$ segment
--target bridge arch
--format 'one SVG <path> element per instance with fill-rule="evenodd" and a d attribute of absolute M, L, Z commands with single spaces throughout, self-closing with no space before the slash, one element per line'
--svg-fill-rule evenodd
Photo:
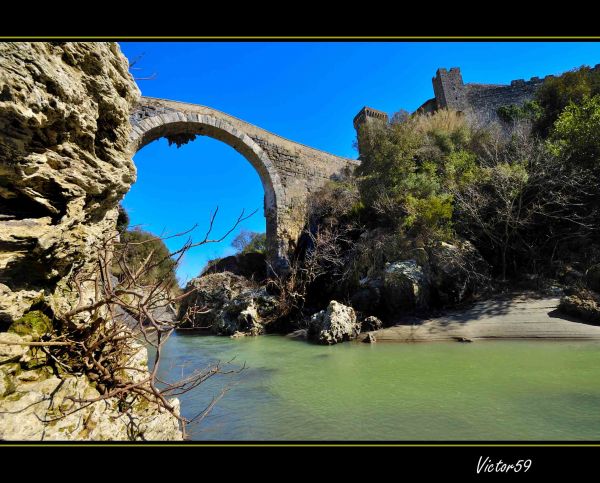
<path fill-rule="evenodd" d="M 207 136 L 225 143 L 233 148 L 245 157 L 257 171 L 264 189 L 264 214 L 266 221 L 267 258 L 275 270 L 281 270 L 287 268 L 287 256 L 285 243 L 278 237 L 279 214 L 281 207 L 285 205 L 285 192 L 275 165 L 264 150 L 248 135 L 225 120 L 209 114 L 164 110 L 160 112 L 155 108 L 141 107 L 132 114 L 132 123 L 133 127 L 130 139 L 130 148 L 132 156 L 143 147 L 152 142 L 163 137 L 179 146 L 193 140 L 198 135 Z"/>

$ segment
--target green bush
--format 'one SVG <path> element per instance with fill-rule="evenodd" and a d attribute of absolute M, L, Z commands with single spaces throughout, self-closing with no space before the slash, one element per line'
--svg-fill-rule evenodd
<path fill-rule="evenodd" d="M 432 115 L 417 115 L 389 125 L 379 125 L 369 126 L 360 133 L 363 138 L 362 164 L 357 169 L 359 191 L 363 205 L 375 216 L 369 217 L 376 224 L 389 226 L 411 236 L 429 241 L 438 240 L 449 240 L 453 237 L 452 222 L 453 207 L 451 194 L 447 190 L 448 185 L 465 183 L 473 176 L 476 169 L 474 156 L 466 150 L 472 141 L 472 134 L 463 116 L 455 112 L 442 110 Z"/>
<path fill-rule="evenodd" d="M 590 98 L 600 93 L 600 71 L 591 69 L 590 67 L 584 66 L 553 78 L 547 78 L 538 90 L 536 94 L 536 100 L 541 109 L 541 113 L 535 125 L 537 133 L 544 137 L 548 136 L 561 113 L 570 103 L 581 104 L 586 97 Z"/>
<path fill-rule="evenodd" d="M 510 126 L 493 125 L 478 129 L 468 125 L 463 116 L 447 111 L 439 111 L 432 115 L 397 116 L 394 124 L 369 124 L 360 131 L 362 164 L 356 171 L 363 218 L 370 229 L 383 229 L 386 233 L 374 238 L 377 242 L 359 243 L 353 256 L 356 276 L 364 276 L 366 264 L 373 262 L 379 265 L 421 246 L 441 241 L 454 242 L 457 237 L 471 240 L 503 279 L 524 270 L 538 270 L 549 265 L 549 260 L 590 245 L 593 234 L 597 231 L 600 193 L 597 171 L 600 154 L 600 96 L 590 98 L 585 96 L 577 103 L 571 102 L 558 117 L 547 142 L 542 142 L 529 126 L 532 119 L 541 119 L 540 108 L 536 102 L 506 108 L 506 113 L 512 122 Z M 579 249 L 572 246 L 577 238 Z"/>
<path fill-rule="evenodd" d="M 170 251 L 162 240 L 151 233 L 150 233 L 137 228 L 120 233 L 120 242 L 116 248 L 115 259 L 121 258 L 133 272 L 137 271 L 150 254 L 150 262 L 151 268 L 141 276 L 141 282 L 150 285 L 163 281 L 174 290 L 178 290 L 178 285 L 175 271 L 176 263 L 170 256 Z M 113 266 L 113 274 L 118 277 L 122 274 L 122 269 L 116 260 Z"/>
<path fill-rule="evenodd" d="M 600 167 L 600 94 L 593 97 L 584 97 L 579 104 L 571 102 L 558 117 L 551 132 L 549 146 L 553 153 L 572 166 L 576 166 L 581 168 L 592 169 Z"/>
<path fill-rule="evenodd" d="M 266 234 L 262 233 L 254 232 L 242 229 L 232 242 L 231 246 L 236 249 L 236 254 L 259 253 L 265 253 L 266 249 Z"/>
<path fill-rule="evenodd" d="M 130 222 L 130 218 L 127 212 L 123 206 L 119 204 L 118 208 L 118 212 L 117 225 L 116 227 L 119 232 L 124 232 L 129 226 Z"/>
<path fill-rule="evenodd" d="M 543 113 L 543 109 L 537 101 L 533 100 L 531 101 L 527 101 L 521 105 L 516 105 L 516 104 L 498 107 L 497 113 L 500 119 L 505 122 L 512 122 L 525 121 L 527 120 L 536 122 L 540 119 Z"/>

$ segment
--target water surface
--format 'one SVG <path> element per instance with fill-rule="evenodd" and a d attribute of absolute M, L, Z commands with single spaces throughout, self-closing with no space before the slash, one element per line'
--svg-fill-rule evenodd
<path fill-rule="evenodd" d="M 215 361 L 233 361 L 224 367 L 238 370 L 245 362 L 245 369 L 239 373 L 214 377 L 193 391 L 180 397 L 184 416 L 191 417 L 205 407 L 227 385 L 230 389 L 201 424 L 188 428 L 192 440 L 568 440 L 600 440 L 600 342 L 497 341 L 472 343 L 372 344 L 347 343 L 329 347 L 314 345 L 279 336 L 266 336 L 234 340 L 223 337 L 175 335 L 166 344 L 161 375 L 172 380 Z"/>

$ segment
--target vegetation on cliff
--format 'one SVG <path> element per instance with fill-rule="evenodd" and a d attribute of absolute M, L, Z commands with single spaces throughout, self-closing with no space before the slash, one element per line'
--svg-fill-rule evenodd
<path fill-rule="evenodd" d="M 129 229 L 129 218 L 124 208 L 120 205 L 117 226 L 120 232 L 119 246 L 123 253 L 123 262 L 129 267 L 139 267 L 146 259 L 150 258 L 155 261 L 152 267 L 144 273 L 142 282 L 151 285 L 164 280 L 173 292 L 178 292 L 179 288 L 175 272 L 176 262 L 171 256 L 171 252 L 160 237 L 136 227 Z M 115 276 L 123 278 L 125 270 L 121 264 L 115 261 L 112 271 Z"/>
<path fill-rule="evenodd" d="M 266 233 L 260 233 L 242 229 L 238 235 L 233 239 L 231 246 L 236 249 L 236 254 L 259 253 L 264 254 L 266 249 Z"/>
<path fill-rule="evenodd" d="M 547 80 L 534 99 L 522 105 L 503 108 L 496 124 L 479 125 L 460 113 L 444 110 L 429 114 L 396 113 L 389 123 L 375 122 L 363 125 L 360 132 L 361 163 L 354 172 L 344 172 L 310 196 L 306 225 L 285 274 L 271 274 L 266 286 L 268 293 L 278 298 L 277 309 L 261 327 L 261 331 L 286 331 L 310 327 L 310 315 L 324 310 L 333 299 L 355 308 L 358 322 L 376 316 L 388 324 L 409 313 L 426 313 L 463 303 L 492 289 L 504 289 L 522 284 L 537 289 L 559 285 L 585 284 L 583 273 L 600 260 L 600 182 L 600 100 L 598 72 L 586 68 Z M 234 241 L 239 253 L 249 252 L 256 238 L 244 232 Z M 201 275 L 228 270 L 240 276 L 239 262 L 230 261 Z M 211 315 L 209 279 L 197 282 L 205 292 L 202 304 Z M 245 297 L 233 296 L 229 303 L 246 307 Z"/>
<path fill-rule="evenodd" d="M 539 288 L 555 283 L 585 285 L 584 272 L 600 260 L 600 136 L 600 101 L 598 73 L 586 68 L 546 81 L 535 100 L 511 110 L 512 115 L 501 124 L 475 125 L 459 113 L 441 110 L 433 114 L 395 115 L 390 123 L 372 123 L 361 128 L 361 166 L 330 183 L 313 197 L 307 229 L 292 266 L 293 289 L 282 290 L 302 299 L 302 310 L 321 308 L 332 298 L 342 299 L 364 313 L 387 317 L 393 310 L 390 299 L 412 301 L 401 312 L 457 303 L 487 288 L 489 282 L 500 287 L 522 282 Z M 391 269 L 400 275 L 401 282 L 391 282 Z M 418 293 L 409 287 L 419 287 Z"/>

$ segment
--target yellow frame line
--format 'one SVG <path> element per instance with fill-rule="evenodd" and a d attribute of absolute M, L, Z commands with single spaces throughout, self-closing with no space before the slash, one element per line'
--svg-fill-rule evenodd
<path fill-rule="evenodd" d="M 472 447 L 476 448 L 501 447 L 600 447 L 600 443 L 574 443 L 576 444 L 562 443 L 553 444 L 551 443 L 529 444 L 525 443 L 509 444 L 508 443 L 502 444 L 487 443 L 477 444 L 472 443 L 466 444 L 416 444 L 394 443 L 353 443 L 349 444 L 339 443 L 216 443 L 212 442 L 202 443 L 168 443 L 153 443 L 147 446 L 169 446 L 184 447 L 188 446 L 233 447 L 246 447 L 250 446 L 259 447 L 278 447 L 282 446 L 301 447 L 309 446 L 314 447 L 337 447 L 341 446 L 356 447 L 363 447 L 367 446 L 380 447 Z M 53 443 L 65 444 L 71 446 L 144 446 L 144 442 L 136 443 L 125 443 L 118 442 L 97 444 L 93 442 L 86 443 L 65 441 L 56 441 L 58 442 L 30 443 L 17 443 L 3 442 L 1 446 L 32 446 L 36 447 L 41 446 L 47 446 Z"/>
<path fill-rule="evenodd" d="M 600 36 L 487 36 L 117 36 L 113 35 L 103 36 L 75 36 L 71 35 L 63 36 L 0 36 L 0 40 L 51 39 L 80 40 L 107 39 L 105 40 L 267 40 L 379 40 L 600 40 Z"/>

